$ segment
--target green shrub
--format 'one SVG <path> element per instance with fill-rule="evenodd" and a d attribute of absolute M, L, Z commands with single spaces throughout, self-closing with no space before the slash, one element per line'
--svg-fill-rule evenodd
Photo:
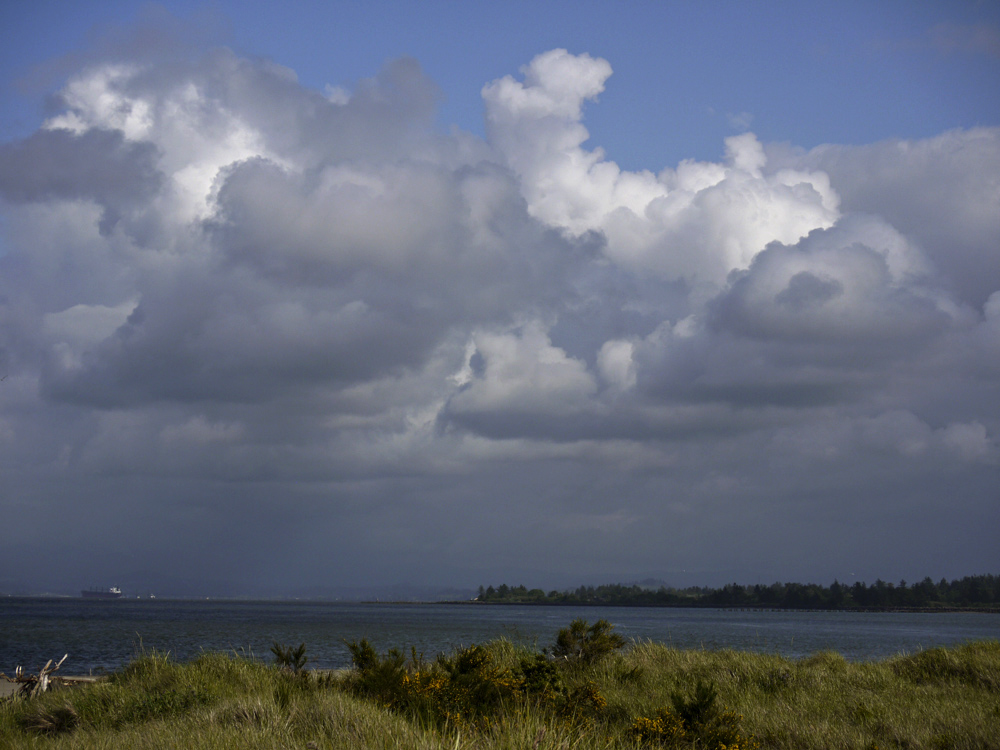
<path fill-rule="evenodd" d="M 719 708 L 715 705 L 718 694 L 715 685 L 699 680 L 691 697 L 687 698 L 679 692 L 671 693 L 671 701 L 675 711 L 687 728 L 696 731 L 714 721 L 719 716 Z"/>
<path fill-rule="evenodd" d="M 634 720 L 631 729 L 631 733 L 635 740 L 643 744 L 661 745 L 667 747 L 678 745 L 686 741 L 687 735 L 682 720 L 669 709 L 662 708 L 652 717 L 639 717 Z"/>
<path fill-rule="evenodd" d="M 543 654 L 535 653 L 511 666 L 502 666 L 487 647 L 475 645 L 460 649 L 451 655 L 441 655 L 431 664 L 427 664 L 414 653 L 408 661 L 395 648 L 380 656 L 366 640 L 348 644 L 356 670 L 348 682 L 349 688 L 358 696 L 372 699 L 382 705 L 429 724 L 457 727 L 472 726 L 484 729 L 519 711 L 536 710 L 572 723 L 598 716 L 607 704 L 596 684 L 591 680 L 568 688 L 559 668 Z"/>
<path fill-rule="evenodd" d="M 714 684 L 699 680 L 691 696 L 687 697 L 679 692 L 673 692 L 670 699 L 674 709 L 662 708 L 652 717 L 639 717 L 632 723 L 631 732 L 633 738 L 644 744 L 651 744 L 666 747 L 695 747 L 710 750 L 747 750 L 759 747 L 758 743 L 751 737 L 743 735 L 740 730 L 741 717 L 733 712 L 721 709 L 717 704 L 718 693 Z"/>
<path fill-rule="evenodd" d="M 301 643 L 297 648 L 280 644 L 275 641 L 271 647 L 271 651 L 274 655 L 276 665 L 280 668 L 297 674 L 302 672 L 308 660 L 305 644 Z"/>
<path fill-rule="evenodd" d="M 546 658 L 544 654 L 536 653 L 530 658 L 522 658 L 518 667 L 524 690 L 528 695 L 538 696 L 547 699 L 552 699 L 565 692 L 562 677 L 554 663 Z"/>
<path fill-rule="evenodd" d="M 357 674 L 350 682 L 350 686 L 355 693 L 361 696 L 373 699 L 384 705 L 394 708 L 402 708 L 409 704 L 406 685 L 407 672 L 404 655 L 396 649 L 391 649 L 384 657 L 379 655 L 365 638 L 358 642 L 349 642 L 348 645 Z"/>
<path fill-rule="evenodd" d="M 516 698 L 523 685 L 522 679 L 511 670 L 499 667 L 485 648 L 475 645 L 460 650 L 452 656 L 441 655 L 433 664 L 428 665 L 411 648 L 411 657 L 408 661 L 399 650 L 393 649 L 380 656 L 366 639 L 356 643 L 347 643 L 357 672 L 349 682 L 350 689 L 358 695 L 372 699 L 385 706 L 430 723 L 462 726 L 471 722 L 483 725 L 505 705 Z"/>
<path fill-rule="evenodd" d="M 523 688 L 523 680 L 511 670 L 502 668 L 495 663 L 489 651 L 477 644 L 459 650 L 452 658 L 440 656 L 437 662 L 439 669 L 424 685 L 440 716 L 460 725 L 470 720 L 485 726 L 506 705 L 513 705 Z"/>
<path fill-rule="evenodd" d="M 614 626 L 603 618 L 590 626 L 584 619 L 575 619 L 568 628 L 559 629 L 552 652 L 555 657 L 564 659 L 573 664 L 590 665 L 622 648 L 626 645 L 626 640 L 619 634 L 613 632 Z"/>

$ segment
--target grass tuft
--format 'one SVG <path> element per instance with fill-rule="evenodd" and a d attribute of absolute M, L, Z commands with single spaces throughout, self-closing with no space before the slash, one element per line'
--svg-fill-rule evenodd
<path fill-rule="evenodd" d="M 967 644 L 954 649 L 935 648 L 895 659 L 892 663 L 892 669 L 897 675 L 918 685 L 945 685 L 953 683 L 983 688 L 995 691 L 1000 690 L 1000 641 Z"/>
<path fill-rule="evenodd" d="M 70 732 L 79 725 L 79 715 L 70 703 L 64 703 L 60 705 L 54 705 L 50 703 L 33 703 L 19 718 L 18 723 L 28 733 L 47 735 L 53 735 Z"/>

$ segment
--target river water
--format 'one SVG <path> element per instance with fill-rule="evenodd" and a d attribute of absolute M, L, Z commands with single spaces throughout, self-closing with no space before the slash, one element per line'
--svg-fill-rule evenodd
<path fill-rule="evenodd" d="M 0 598 L 0 671 L 11 674 L 18 664 L 35 673 L 48 659 L 70 654 L 61 671 L 67 674 L 85 674 L 118 669 L 143 649 L 165 652 L 182 661 L 206 651 L 226 651 L 271 661 L 270 644 L 306 645 L 310 668 L 342 668 L 351 665 L 346 642 L 366 638 L 380 651 L 396 646 L 408 654 L 411 645 L 427 657 L 465 645 L 504 636 L 540 648 L 553 644 L 557 631 L 576 618 L 609 620 L 628 640 L 653 641 L 684 649 L 737 649 L 800 658 L 822 650 L 833 650 L 854 661 L 872 660 L 933 647 L 1000 637 L 1000 614 L 966 613 L 870 613 L 818 611 L 744 611 L 668 608 L 306 602 L 253 602 L 206 600 L 117 600 Z"/>

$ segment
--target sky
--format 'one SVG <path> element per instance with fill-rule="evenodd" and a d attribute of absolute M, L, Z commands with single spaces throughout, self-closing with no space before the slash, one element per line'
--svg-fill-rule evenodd
<path fill-rule="evenodd" d="M 672 586 L 957 578 L 1000 570 L 1000 32 L 1000 5 L 990 2 L 575 2 L 215 3 L 53 2 L 6 2 L 0 20 L 0 592 L 70 593 L 95 585 L 163 595 L 368 596 L 378 592 L 458 590 L 505 583 L 545 589 L 654 579 Z"/>

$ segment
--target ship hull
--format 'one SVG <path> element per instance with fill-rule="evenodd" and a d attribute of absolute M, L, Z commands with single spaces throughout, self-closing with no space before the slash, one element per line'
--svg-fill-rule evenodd
<path fill-rule="evenodd" d="M 81 592 L 82 598 L 89 599 L 112 600 L 122 598 L 123 595 L 121 591 L 101 590 L 85 590 Z"/>

